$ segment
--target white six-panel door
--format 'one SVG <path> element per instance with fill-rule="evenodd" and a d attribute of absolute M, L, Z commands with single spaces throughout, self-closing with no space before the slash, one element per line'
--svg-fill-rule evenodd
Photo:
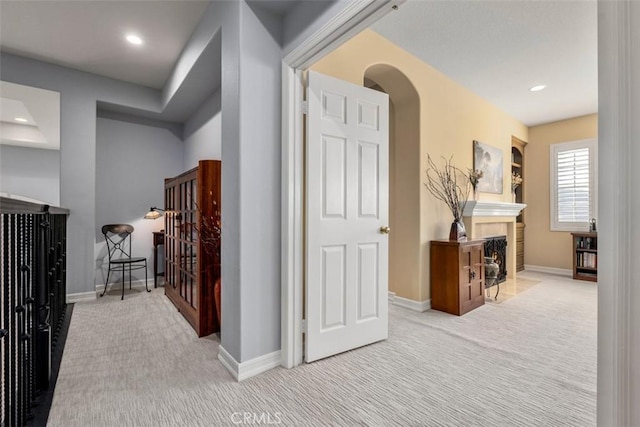
<path fill-rule="evenodd" d="M 306 153 L 306 295 L 305 315 L 307 323 L 307 334 L 305 338 L 305 361 L 312 361 L 385 339 L 388 333 L 388 233 L 388 190 L 388 98 L 386 94 L 309 71 L 308 80 L 307 148 Z"/>

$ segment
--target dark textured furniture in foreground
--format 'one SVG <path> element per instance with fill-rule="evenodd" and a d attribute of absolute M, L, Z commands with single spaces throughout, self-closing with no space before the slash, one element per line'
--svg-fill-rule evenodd
<path fill-rule="evenodd" d="M 34 406 L 39 403 L 39 397 L 49 388 L 52 377 L 51 358 L 52 352 L 59 345 L 58 336 L 66 312 L 66 223 L 69 210 L 7 198 L 0 198 L 0 234 L 2 241 L 0 259 L 1 280 L 0 305 L 0 354 L 2 359 L 1 368 L 0 404 L 2 408 L 0 419 L 1 426 L 25 426 L 33 415 Z"/>

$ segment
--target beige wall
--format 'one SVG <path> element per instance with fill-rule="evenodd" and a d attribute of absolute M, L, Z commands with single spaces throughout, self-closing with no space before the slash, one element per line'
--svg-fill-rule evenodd
<path fill-rule="evenodd" d="M 480 200 L 511 201 L 510 188 L 510 152 L 512 135 L 527 141 L 529 136 L 527 127 L 478 96 L 454 82 L 446 76 L 408 53 L 371 30 L 366 30 L 315 64 L 310 69 L 361 85 L 367 69 L 376 64 L 389 64 L 401 71 L 411 82 L 416 89 L 420 98 L 420 133 L 419 174 L 415 177 L 420 187 L 419 201 L 420 229 L 415 231 L 419 236 L 418 258 L 420 270 L 418 283 L 408 289 L 395 292 L 398 296 L 424 302 L 430 298 L 429 281 L 429 240 L 447 238 L 452 217 L 450 212 L 443 203 L 434 199 L 423 185 L 427 154 L 439 162 L 441 156 L 449 157 L 454 154 L 454 164 L 462 169 L 471 168 L 473 164 L 473 140 L 478 140 L 502 149 L 504 162 L 504 177 L 503 194 L 480 194 Z"/>
<path fill-rule="evenodd" d="M 597 137 L 597 114 L 593 114 L 537 126 L 529 128 L 529 139 L 525 151 L 525 202 L 528 206 L 525 212 L 525 264 L 529 265 L 568 269 L 572 268 L 571 236 L 569 232 L 550 232 L 550 144 L 566 142 Z"/>
<path fill-rule="evenodd" d="M 389 127 L 389 224 L 392 231 L 389 237 L 389 290 L 400 296 L 412 294 L 420 280 L 420 235 L 415 231 L 420 229 L 420 202 L 421 182 L 414 178 L 420 174 L 420 109 L 419 96 L 414 86 L 397 68 L 387 65 L 375 65 L 367 69 L 364 79 L 375 83 L 379 89 L 385 91 L 390 96 Z"/>

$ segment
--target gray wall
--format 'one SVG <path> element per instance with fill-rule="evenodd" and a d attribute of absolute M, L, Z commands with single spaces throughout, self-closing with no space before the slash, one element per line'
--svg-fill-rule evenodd
<path fill-rule="evenodd" d="M 221 145 L 221 122 L 222 118 L 221 109 L 221 92 L 219 89 L 210 97 L 205 102 L 184 125 L 184 171 L 197 167 L 199 160 L 204 160 L 209 159 L 218 160 L 222 160 Z"/>
<path fill-rule="evenodd" d="M 278 34 L 280 23 L 271 16 L 261 13 L 258 17 L 246 3 L 242 3 L 242 10 L 240 103 L 242 107 L 240 114 L 241 131 L 240 136 L 240 167 L 241 185 L 240 198 L 241 296 L 241 314 L 242 348 L 241 361 L 245 361 L 280 349 L 280 312 L 281 290 L 280 272 L 281 176 L 281 53 Z"/>
<path fill-rule="evenodd" d="M 221 116 L 222 195 L 222 346 L 236 361 L 243 362 L 280 349 L 280 127 L 281 47 L 279 42 L 282 22 L 277 16 L 260 11 L 260 19 L 245 2 L 213 2 L 204 15 L 167 84 L 165 91 L 165 97 L 176 88 L 190 66 L 218 31 L 222 31 L 222 79 L 220 98 L 224 111 Z"/>
<path fill-rule="evenodd" d="M 239 195 L 240 191 L 240 102 L 239 82 L 240 70 L 240 1 L 212 2 L 206 11 L 183 52 L 166 84 L 164 92 L 165 98 L 180 86 L 180 83 L 197 58 L 207 46 L 209 42 L 218 32 L 222 32 L 221 62 L 222 70 L 220 97 L 224 112 L 221 116 L 222 192 L 222 316 L 221 346 L 237 361 L 242 361 L 240 314 L 241 310 L 240 213 Z"/>
<path fill-rule="evenodd" d="M 1 144 L 0 149 L 0 192 L 5 192 L 14 195 L 21 195 L 39 200 L 53 206 L 58 206 L 60 199 L 60 151 L 7 145 Z"/>
<path fill-rule="evenodd" d="M 153 255 L 152 232 L 164 229 L 163 217 L 156 220 L 144 220 L 143 216 L 151 206 L 164 207 L 164 178 L 175 176 L 182 172 L 183 160 L 183 142 L 167 129 L 102 118 L 98 118 L 96 128 L 96 237 L 96 284 L 104 284 L 106 277 L 106 250 L 103 236 L 99 230 L 102 225 L 110 223 L 125 223 L 133 225 L 135 229 L 132 239 L 132 256 L 147 256 L 149 278 L 152 278 Z M 144 279 L 144 272 L 138 271 L 134 279 Z M 121 278 L 117 276 L 108 278 L 110 283 Z"/>
<path fill-rule="evenodd" d="M 94 290 L 94 267 L 95 263 L 94 248 L 96 228 L 95 218 L 96 120 L 96 104 L 97 100 L 153 111 L 160 111 L 160 95 L 159 91 L 98 76 L 47 63 L 5 53 L 0 53 L 2 80 L 60 92 L 61 130 L 60 205 L 71 210 L 68 221 L 67 270 L 67 293 L 89 292 Z"/>

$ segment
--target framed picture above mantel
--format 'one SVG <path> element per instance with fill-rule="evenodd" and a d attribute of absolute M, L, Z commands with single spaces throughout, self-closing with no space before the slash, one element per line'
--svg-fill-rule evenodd
<path fill-rule="evenodd" d="M 501 149 L 491 146 L 476 140 L 473 141 L 474 157 L 474 170 L 479 170 L 483 173 L 482 177 L 478 182 L 477 191 L 481 192 L 499 194 L 503 194 L 503 154 Z"/>

